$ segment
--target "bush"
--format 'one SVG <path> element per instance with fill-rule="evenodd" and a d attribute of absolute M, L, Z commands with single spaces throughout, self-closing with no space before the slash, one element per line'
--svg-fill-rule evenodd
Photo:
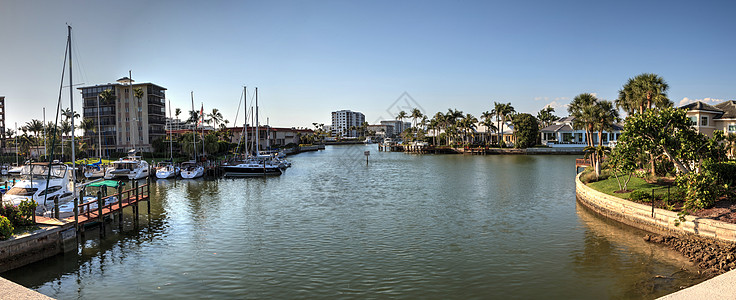
<path fill-rule="evenodd" d="M 14 228 L 10 221 L 6 217 L 2 216 L 0 216 L 0 239 L 4 240 L 9 238 L 13 235 Z"/>
<path fill-rule="evenodd" d="M 709 164 L 707 167 L 714 175 L 720 183 L 724 184 L 728 184 L 730 186 L 736 183 L 736 162 L 721 162 L 717 163 Z"/>
<path fill-rule="evenodd" d="M 18 207 L 19 211 L 20 218 L 19 223 L 14 223 L 15 225 L 24 226 L 28 226 L 33 225 L 33 216 L 35 212 L 37 206 L 36 202 L 29 199 L 21 201 Z"/>
<path fill-rule="evenodd" d="M 695 210 L 708 208 L 714 205 L 717 200 L 726 192 L 724 185 L 718 183 L 715 174 L 707 170 L 704 170 L 699 173 L 693 172 L 678 176 L 676 181 L 679 188 L 685 191 L 685 201 L 683 207 L 683 212 L 697 211 Z"/>
<path fill-rule="evenodd" d="M 665 176 L 669 173 L 670 174 L 674 174 L 676 170 L 675 169 L 674 163 L 668 159 L 664 159 L 660 160 L 655 161 L 655 173 L 656 175 L 661 177 Z"/>
<path fill-rule="evenodd" d="M 16 224 L 23 223 L 22 218 L 22 216 L 18 207 L 10 204 L 4 204 L 0 210 L 0 216 L 3 216 L 7 218 L 12 224 Z"/>
<path fill-rule="evenodd" d="M 643 202 L 651 202 L 651 194 L 646 191 L 642 190 L 636 190 L 630 194 L 630 200 L 634 201 Z"/>

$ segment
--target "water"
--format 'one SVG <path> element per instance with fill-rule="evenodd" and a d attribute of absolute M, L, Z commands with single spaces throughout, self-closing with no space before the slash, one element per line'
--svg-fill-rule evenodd
<path fill-rule="evenodd" d="M 157 182 L 152 188 L 152 214 L 141 216 L 141 228 L 135 229 L 128 214 L 122 232 L 114 225 L 101 240 L 98 232 L 89 229 L 77 253 L 61 255 L 1 275 L 49 296 L 64 299 L 118 298 L 122 299 L 245 298 L 602 298 L 650 299 L 704 280 L 694 275 L 692 265 L 671 250 L 642 241 L 643 232 L 598 217 L 576 203 L 574 191 L 574 156 L 496 156 L 418 155 L 378 152 L 376 146 L 328 146 L 325 151 L 304 153 L 291 157 L 294 166 L 281 177 Z M 362 153 L 371 150 L 368 167 Z"/>

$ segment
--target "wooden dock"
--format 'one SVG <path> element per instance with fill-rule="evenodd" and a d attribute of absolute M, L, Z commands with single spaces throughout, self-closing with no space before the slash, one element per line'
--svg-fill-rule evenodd
<path fill-rule="evenodd" d="M 148 209 L 150 212 L 150 177 L 148 177 L 145 184 L 140 185 L 136 180 L 132 181 L 132 185 L 130 189 L 124 190 L 122 184 L 117 187 L 117 192 L 111 195 L 104 196 L 99 190 L 97 193 L 97 199 L 79 204 L 78 209 L 79 213 L 76 219 L 76 222 L 78 227 L 97 222 L 104 224 L 104 218 L 118 213 L 122 219 L 122 211 L 127 207 L 132 207 L 136 224 L 139 216 L 139 203 L 144 201 L 147 202 Z M 117 200 L 105 205 L 110 198 Z M 75 217 L 70 217 L 66 219 L 73 222 Z"/>

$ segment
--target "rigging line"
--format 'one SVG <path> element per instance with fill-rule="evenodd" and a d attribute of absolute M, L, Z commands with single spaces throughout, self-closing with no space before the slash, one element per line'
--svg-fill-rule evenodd
<path fill-rule="evenodd" d="M 236 111 L 236 114 L 235 119 L 233 124 L 236 125 L 237 123 L 238 118 L 241 105 L 245 92 L 246 91 L 242 91 L 240 97 L 238 107 Z"/>
<path fill-rule="evenodd" d="M 75 40 L 72 40 L 71 49 L 72 47 L 72 55 L 74 59 L 77 66 L 77 70 L 81 72 L 80 76 L 81 82 L 89 82 L 87 79 L 86 69 L 83 66 L 83 61 L 80 59 L 79 48 L 78 48 Z"/>
<path fill-rule="evenodd" d="M 70 40 L 68 39 L 67 41 L 64 58 L 64 61 L 62 69 L 62 74 L 59 89 L 57 104 L 57 108 L 55 120 L 55 124 L 52 133 L 52 147 L 50 156 L 46 152 L 49 162 L 46 180 L 47 191 L 49 183 L 51 174 L 51 163 L 53 159 L 54 147 L 56 140 L 56 128 L 58 124 L 58 120 L 59 112 L 61 104 L 63 88 L 63 83 L 65 75 L 65 71 L 67 62 L 67 55 L 69 55 L 70 45 Z M 44 207 L 46 206 L 49 192 L 44 193 Z M 43 125 L 46 126 L 46 124 Z"/>

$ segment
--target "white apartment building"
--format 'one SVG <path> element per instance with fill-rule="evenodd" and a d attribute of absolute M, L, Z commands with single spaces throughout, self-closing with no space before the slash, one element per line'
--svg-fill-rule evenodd
<path fill-rule="evenodd" d="M 351 110 L 342 110 L 338 111 L 332 112 L 332 123 L 331 128 L 332 136 L 339 137 L 356 137 L 359 135 L 359 131 L 354 129 L 362 125 L 365 121 L 365 116 L 363 113 L 350 111 Z"/>

